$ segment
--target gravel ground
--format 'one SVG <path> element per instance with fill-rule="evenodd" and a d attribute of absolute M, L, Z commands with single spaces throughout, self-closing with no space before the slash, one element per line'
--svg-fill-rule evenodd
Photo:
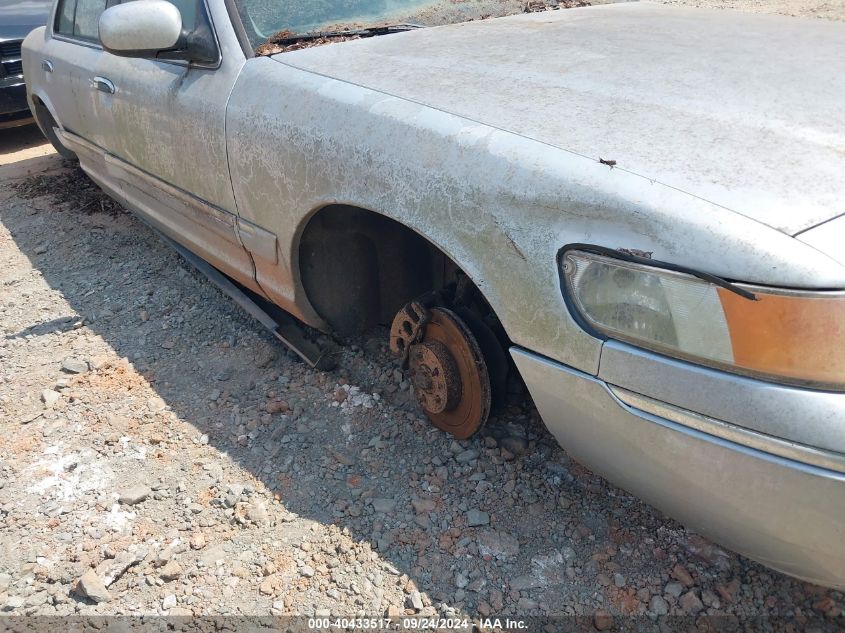
<path fill-rule="evenodd" d="M 784 628 L 801 631 L 807 617 L 817 626 L 843 630 L 843 594 L 793 580 L 719 548 L 570 460 L 544 428 L 529 402 L 509 408 L 473 440 L 457 442 L 431 427 L 408 396 L 408 387 L 386 348 L 386 331 L 374 331 L 347 346 L 338 369 L 326 374 L 307 369 L 137 220 L 101 195 L 83 174 L 37 144 L 31 128 L 0 137 L 0 392 L 0 610 L 8 614 L 333 615 L 429 614 L 477 616 L 582 615 L 604 628 L 607 614 L 785 616 Z M 833 2 L 772 2 L 769 6 L 829 5 Z"/>

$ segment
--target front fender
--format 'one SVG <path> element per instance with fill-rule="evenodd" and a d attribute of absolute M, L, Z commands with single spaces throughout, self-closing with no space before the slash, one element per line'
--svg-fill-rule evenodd
<path fill-rule="evenodd" d="M 227 115 L 227 134 L 236 200 L 242 217 L 278 235 L 283 263 L 292 280 L 290 299 L 300 306 L 308 306 L 296 270 L 298 238 L 314 209 L 337 202 L 378 212 L 411 228 L 441 249 L 475 281 L 515 343 L 589 373 L 597 372 L 601 342 L 588 334 L 571 318 L 561 295 L 555 255 L 566 244 L 579 242 L 652 251 L 656 258 L 742 281 L 799 287 L 845 286 L 845 268 L 825 255 L 784 234 L 721 207 L 594 160 L 400 98 L 290 67 L 271 58 L 249 60 L 232 94 Z"/>

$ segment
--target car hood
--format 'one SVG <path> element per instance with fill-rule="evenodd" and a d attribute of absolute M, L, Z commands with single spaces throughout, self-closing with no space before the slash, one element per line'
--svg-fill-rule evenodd
<path fill-rule="evenodd" d="M 438 27 L 299 50 L 273 56 L 279 62 L 414 101 L 578 154 L 586 159 L 616 161 L 616 166 L 730 209 L 792 235 L 845 213 L 845 25 L 827 21 L 635 3 L 608 5 L 538 13 Z"/>
<path fill-rule="evenodd" d="M 41 0 L 0 0 L 0 40 L 11 40 L 24 39 L 30 31 L 47 23 L 52 3 Z"/>

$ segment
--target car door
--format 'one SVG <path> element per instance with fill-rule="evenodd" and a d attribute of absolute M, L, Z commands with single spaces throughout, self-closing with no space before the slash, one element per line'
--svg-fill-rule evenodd
<path fill-rule="evenodd" d="M 214 40 L 209 43 L 220 53 L 215 63 L 194 63 L 123 57 L 104 52 L 98 61 L 90 79 L 106 89 L 96 91 L 96 110 L 106 128 L 100 142 L 108 154 L 108 177 L 120 183 L 122 197 L 158 228 L 229 275 L 259 293 L 252 259 L 239 238 L 236 207 L 229 174 L 225 133 L 225 113 L 230 92 L 246 59 L 231 29 L 216 32 L 214 23 L 228 18 L 223 0 L 167 0 L 179 8 L 183 19 L 183 30 L 207 34 Z"/>
<path fill-rule="evenodd" d="M 42 73 L 43 85 L 55 117 L 65 130 L 91 143 L 98 144 L 102 142 L 104 129 L 108 126 L 97 109 L 98 103 L 92 81 L 100 58 L 103 54 L 98 38 L 98 19 L 107 6 L 107 0 L 59 0 L 52 20 L 48 27 L 48 33 L 43 50 L 43 58 L 36 72 Z M 81 157 L 87 170 L 96 174 L 101 173 L 105 166 L 100 155 L 86 153 Z"/>

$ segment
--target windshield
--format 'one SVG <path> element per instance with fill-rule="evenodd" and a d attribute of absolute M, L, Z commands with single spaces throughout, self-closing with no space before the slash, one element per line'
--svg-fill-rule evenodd
<path fill-rule="evenodd" d="M 571 5 L 571 1 L 552 2 L 517 0 L 334 0 L 235 0 L 243 23 L 253 47 L 257 48 L 277 34 L 302 34 L 326 31 L 351 30 L 386 24 L 412 24 L 424 26 L 433 26 L 514 14 L 535 10 L 541 10 Z"/>

